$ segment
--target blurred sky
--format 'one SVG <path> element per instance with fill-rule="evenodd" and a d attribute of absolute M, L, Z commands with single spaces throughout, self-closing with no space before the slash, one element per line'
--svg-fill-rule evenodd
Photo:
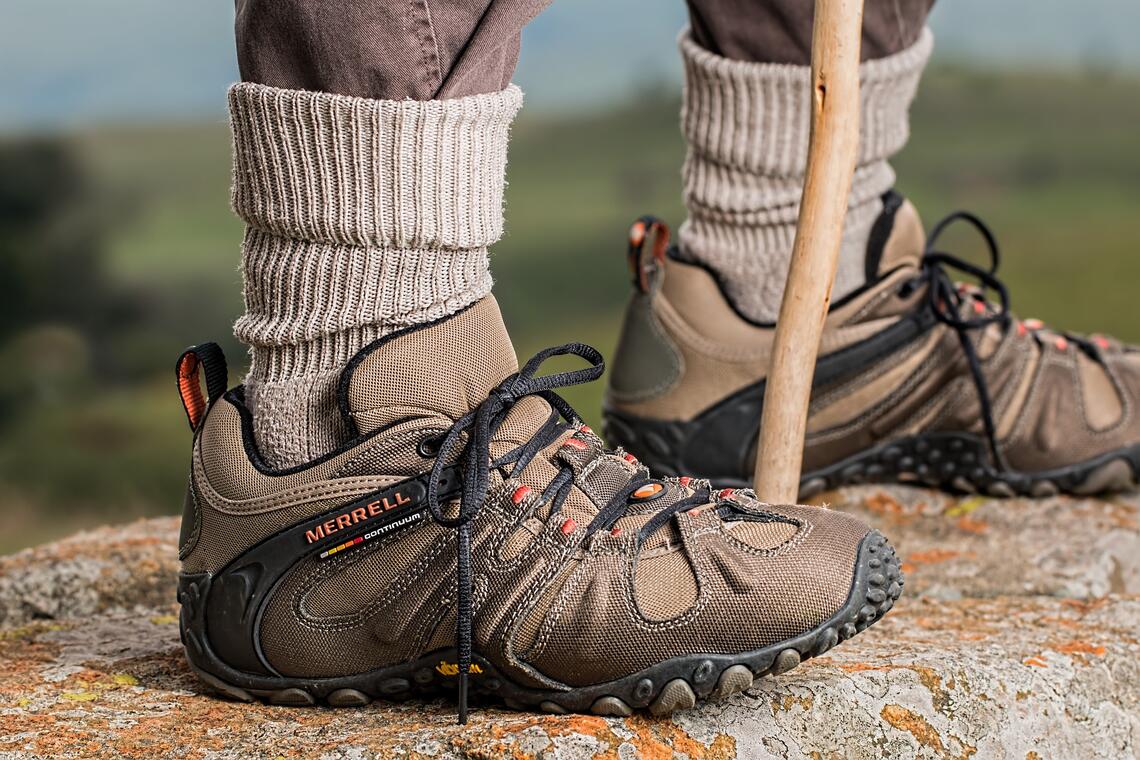
<path fill-rule="evenodd" d="M 232 4 L 224 0 L 3 0 L 0 27 L 0 130 L 77 126 L 98 121 L 222 118 L 225 86 L 237 77 L 231 36 Z M 685 19 L 681 0 L 564 0 L 557 2 L 527 29 L 518 80 L 527 91 L 530 107 L 547 110 L 605 105 L 646 83 L 679 82 L 679 67 L 674 51 L 674 35 Z M 1089 67 L 1140 70 L 1140 48 L 1133 40 L 1140 26 L 1140 0 L 941 0 L 931 20 L 938 38 L 937 56 L 942 59 L 966 59 L 987 65 L 1054 68 Z"/>

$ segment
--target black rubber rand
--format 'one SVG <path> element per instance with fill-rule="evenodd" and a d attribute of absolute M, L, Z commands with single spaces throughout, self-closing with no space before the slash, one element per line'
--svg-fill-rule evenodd
<path fill-rule="evenodd" d="M 591 686 L 558 690 L 540 690 L 517 685 L 477 654 L 473 661 L 480 671 L 471 676 L 471 691 L 480 701 L 499 702 L 516 709 L 533 709 L 553 713 L 579 712 L 625 717 L 640 709 L 659 716 L 692 706 L 700 699 L 725 697 L 751 687 L 757 678 L 782 674 L 861 632 L 889 611 L 902 593 L 904 581 L 894 549 L 878 531 L 870 531 L 860 543 L 852 585 L 846 603 L 824 623 L 800 635 L 757 650 L 734 655 L 696 654 L 674 658 L 614 681 Z M 242 701 L 260 701 L 282 705 L 363 706 L 375 699 L 392 700 L 456 694 L 456 678 L 450 665 L 456 662 L 454 648 L 431 652 L 414 661 L 366 673 L 336 678 L 302 679 L 246 673 L 230 667 L 214 654 L 204 628 L 204 601 L 210 592 L 211 578 L 208 574 L 180 575 L 181 628 L 190 665 L 203 682 L 222 695 Z"/>

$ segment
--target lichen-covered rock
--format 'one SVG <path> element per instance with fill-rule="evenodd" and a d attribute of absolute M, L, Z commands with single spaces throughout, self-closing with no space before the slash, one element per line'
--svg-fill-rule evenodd
<path fill-rule="evenodd" d="M 183 663 L 173 604 L 176 522 L 166 518 L 96 531 L 0 560 L 0 758 L 113 757 L 248 757 L 623 758 L 971 758 L 1130 758 L 1140 749 L 1140 533 L 1135 500 L 962 501 L 918 490 L 862 488 L 829 495 L 833 504 L 862 512 L 894 538 L 911 569 L 907 595 L 886 619 L 854 640 L 778 678 L 761 680 L 748 692 L 663 719 L 533 715 L 479 707 L 466 729 L 455 725 L 453 707 L 445 702 L 372 705 L 361 709 L 285 708 L 227 702 L 208 695 Z"/>
<path fill-rule="evenodd" d="M 1006 595 L 1046 595 L 1082 599 L 1097 598 L 1109 594 L 1140 594 L 1140 500 L 1137 496 L 1115 497 L 1106 500 L 1059 497 L 1039 500 L 981 497 L 955 497 L 933 491 L 900 487 L 859 487 L 825 495 L 831 507 L 852 512 L 882 530 L 899 550 L 907 575 L 907 592 L 949 599 Z"/>
<path fill-rule="evenodd" d="M 76 619 L 99 613 L 167 605 L 175 599 L 175 580 L 178 569 L 177 548 L 178 522 L 176 518 L 160 518 L 82 532 L 61 541 L 0 558 L 0 627 L 14 627 L 36 619 Z"/>

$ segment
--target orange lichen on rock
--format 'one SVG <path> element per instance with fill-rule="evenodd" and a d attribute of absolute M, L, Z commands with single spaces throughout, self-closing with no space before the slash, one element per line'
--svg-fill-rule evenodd
<path fill-rule="evenodd" d="M 872 671 L 883 671 L 892 669 L 888 666 L 878 665 L 874 665 L 863 662 L 841 662 L 833 664 L 844 672 L 853 673 Z M 819 657 L 821 658 L 815 658 L 815 664 L 827 663 L 832 664 L 830 658 Z"/>
<path fill-rule="evenodd" d="M 1094 599 L 1063 599 L 1061 603 L 1078 611 L 1082 616 L 1107 606 L 1111 601 L 1109 597 L 1102 596 Z"/>
<path fill-rule="evenodd" d="M 937 564 L 961 557 L 974 557 L 973 553 L 963 553 L 955 550 L 943 549 L 931 549 L 926 551 L 912 552 L 906 558 L 901 566 L 903 573 L 912 573 L 918 565 L 926 565 Z"/>
<path fill-rule="evenodd" d="M 956 525 L 959 530 L 974 534 L 984 534 L 989 528 L 988 524 L 984 521 L 970 517 L 969 515 L 964 515 L 957 520 Z"/>
<path fill-rule="evenodd" d="M 1091 654 L 1099 657 L 1103 657 L 1107 650 L 1103 645 L 1095 645 L 1082 641 L 1070 641 L 1052 648 L 1063 654 Z"/>
<path fill-rule="evenodd" d="M 636 715 L 624 720 L 624 726 L 635 734 L 631 739 L 626 740 L 635 749 L 636 757 L 648 760 L 672 760 L 678 753 L 694 760 L 728 760 L 736 757 L 736 740 L 725 734 L 718 734 L 711 743 L 707 745 L 690 737 L 682 728 L 670 720 Z M 615 753 L 619 745 L 614 743 Z"/>
<path fill-rule="evenodd" d="M 949 695 L 947 689 L 943 684 L 943 678 L 931 668 L 913 665 L 908 668 L 917 674 L 922 685 L 931 693 L 933 707 L 940 712 L 946 708 L 949 703 Z"/>
<path fill-rule="evenodd" d="M 886 516 L 898 521 L 910 520 L 915 516 L 900 502 L 885 491 L 879 491 L 866 497 L 863 501 L 863 505 L 870 511 L 879 515 Z"/>
<path fill-rule="evenodd" d="M 931 748 L 940 753 L 944 752 L 944 745 L 938 733 L 930 723 L 922 716 L 900 705 L 894 704 L 887 704 L 882 708 L 880 715 L 886 722 L 897 729 L 907 731 L 922 745 Z"/>

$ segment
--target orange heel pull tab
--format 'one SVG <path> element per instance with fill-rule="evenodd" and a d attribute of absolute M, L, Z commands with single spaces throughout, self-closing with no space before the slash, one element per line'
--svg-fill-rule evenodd
<path fill-rule="evenodd" d="M 636 220 L 632 226 L 629 235 L 628 262 L 633 279 L 634 286 L 644 293 L 648 293 L 652 275 L 656 273 L 664 261 L 670 238 L 669 228 L 663 221 L 651 215 L 645 215 Z M 645 256 L 645 242 L 652 237 L 652 243 L 649 249 L 649 256 Z"/>
<path fill-rule="evenodd" d="M 188 348 L 180 356 L 176 365 L 176 376 L 180 397 L 192 431 L 197 430 L 209 405 L 218 399 L 227 390 L 228 374 L 225 356 L 220 347 L 216 343 L 210 342 Z M 200 368 L 205 376 L 206 397 L 203 396 L 199 375 Z"/>

